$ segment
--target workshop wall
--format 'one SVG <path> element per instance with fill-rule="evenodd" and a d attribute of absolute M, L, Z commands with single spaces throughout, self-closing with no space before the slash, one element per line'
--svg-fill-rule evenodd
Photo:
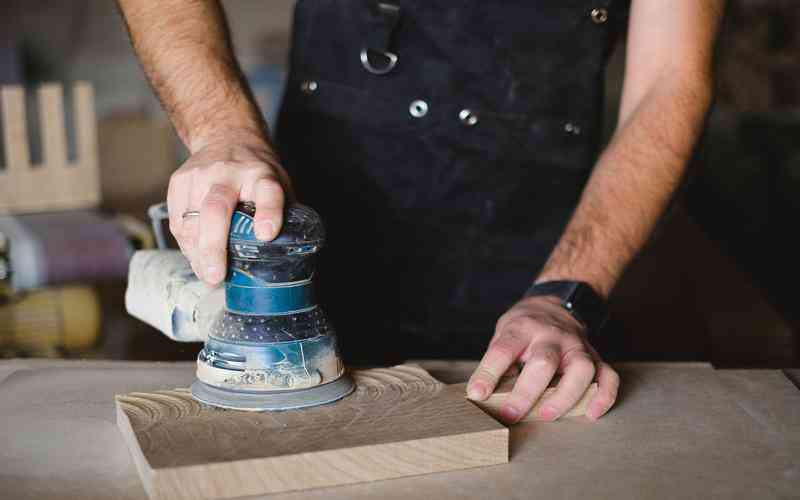
<path fill-rule="evenodd" d="M 718 53 L 719 88 L 715 110 L 688 183 L 657 235 L 620 284 L 614 299 L 615 319 L 603 342 L 605 350 L 617 359 L 702 359 L 725 365 L 790 365 L 798 363 L 800 318 L 791 285 L 799 274 L 796 258 L 800 250 L 786 235 L 786 227 L 795 227 L 800 204 L 800 69 L 800 4 L 795 0 L 731 0 Z M 68 2 L 28 0 L 0 3 L 0 84 L 87 80 L 94 84 L 99 125 L 101 178 L 104 210 L 145 219 L 145 207 L 164 198 L 168 178 L 185 154 L 141 72 L 112 0 L 75 0 Z M 225 0 L 236 52 L 268 119 L 272 119 L 279 100 L 289 39 L 292 2 L 288 0 Z M 123 283 L 105 283 L 94 288 L 102 303 L 103 332 L 90 351 L 101 357 L 158 359 L 193 358 L 198 348 L 173 343 L 124 314 L 122 302 Z M 621 88 L 624 46 L 614 54 L 608 73 L 607 130 L 611 131 Z M 21 354 L 9 348 L 7 355 Z"/>

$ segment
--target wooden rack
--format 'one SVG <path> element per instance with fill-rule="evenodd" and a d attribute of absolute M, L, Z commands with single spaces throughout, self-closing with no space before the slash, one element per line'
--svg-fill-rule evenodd
<path fill-rule="evenodd" d="M 43 84 L 37 89 L 39 130 L 42 146 L 42 163 L 37 165 L 32 164 L 26 116 L 25 89 L 20 86 L 0 86 L 0 98 L 5 161 L 0 171 L 0 214 L 38 212 L 56 210 L 96 207 L 100 201 L 100 184 L 98 162 L 98 147 L 93 88 L 88 82 L 76 82 L 73 87 L 73 113 L 76 144 L 76 161 L 69 161 L 62 86 L 56 83 Z"/>

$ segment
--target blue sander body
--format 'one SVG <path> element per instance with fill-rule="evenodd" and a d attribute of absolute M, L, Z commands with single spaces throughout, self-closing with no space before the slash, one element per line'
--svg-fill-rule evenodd
<path fill-rule="evenodd" d="M 338 349 L 335 331 L 316 301 L 314 291 L 315 256 L 325 243 L 324 229 L 320 216 L 308 207 L 296 203 L 286 208 L 281 234 L 271 242 L 260 241 L 254 235 L 253 220 L 255 210 L 252 204 L 241 203 L 232 217 L 228 248 L 228 272 L 224 284 L 224 302 L 213 299 L 218 290 L 210 289 L 196 279 L 183 256 L 173 251 L 163 250 L 137 253 L 131 263 L 126 303 L 129 312 L 156 327 L 173 339 L 185 341 L 204 340 L 205 344 L 197 358 L 197 381 L 190 387 L 193 397 L 203 403 L 222 408 L 257 411 L 294 409 L 334 402 L 352 392 L 354 384 L 345 371 Z"/>

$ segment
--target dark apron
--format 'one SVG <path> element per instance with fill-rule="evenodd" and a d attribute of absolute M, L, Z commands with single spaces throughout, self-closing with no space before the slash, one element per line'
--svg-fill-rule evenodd
<path fill-rule="evenodd" d="M 597 156 L 601 132 L 604 67 L 614 41 L 626 25 L 627 3 L 615 0 L 519 0 L 507 1 L 391 0 L 384 5 L 372 0 L 301 0 L 296 4 L 290 76 L 277 131 L 282 160 L 292 176 L 299 199 L 320 211 L 327 225 L 328 243 L 320 258 L 321 300 L 336 327 L 345 357 L 355 361 L 386 362 L 417 356 L 478 357 L 485 350 L 497 319 L 528 287 L 554 247 L 577 202 Z"/>

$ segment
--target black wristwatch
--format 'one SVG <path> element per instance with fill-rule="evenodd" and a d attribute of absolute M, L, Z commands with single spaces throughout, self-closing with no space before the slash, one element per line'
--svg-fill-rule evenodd
<path fill-rule="evenodd" d="M 558 297 L 561 305 L 593 335 L 600 331 L 608 318 L 608 308 L 605 300 L 587 283 L 575 281 L 548 281 L 532 285 L 525 293 L 523 297 L 548 296 Z"/>

